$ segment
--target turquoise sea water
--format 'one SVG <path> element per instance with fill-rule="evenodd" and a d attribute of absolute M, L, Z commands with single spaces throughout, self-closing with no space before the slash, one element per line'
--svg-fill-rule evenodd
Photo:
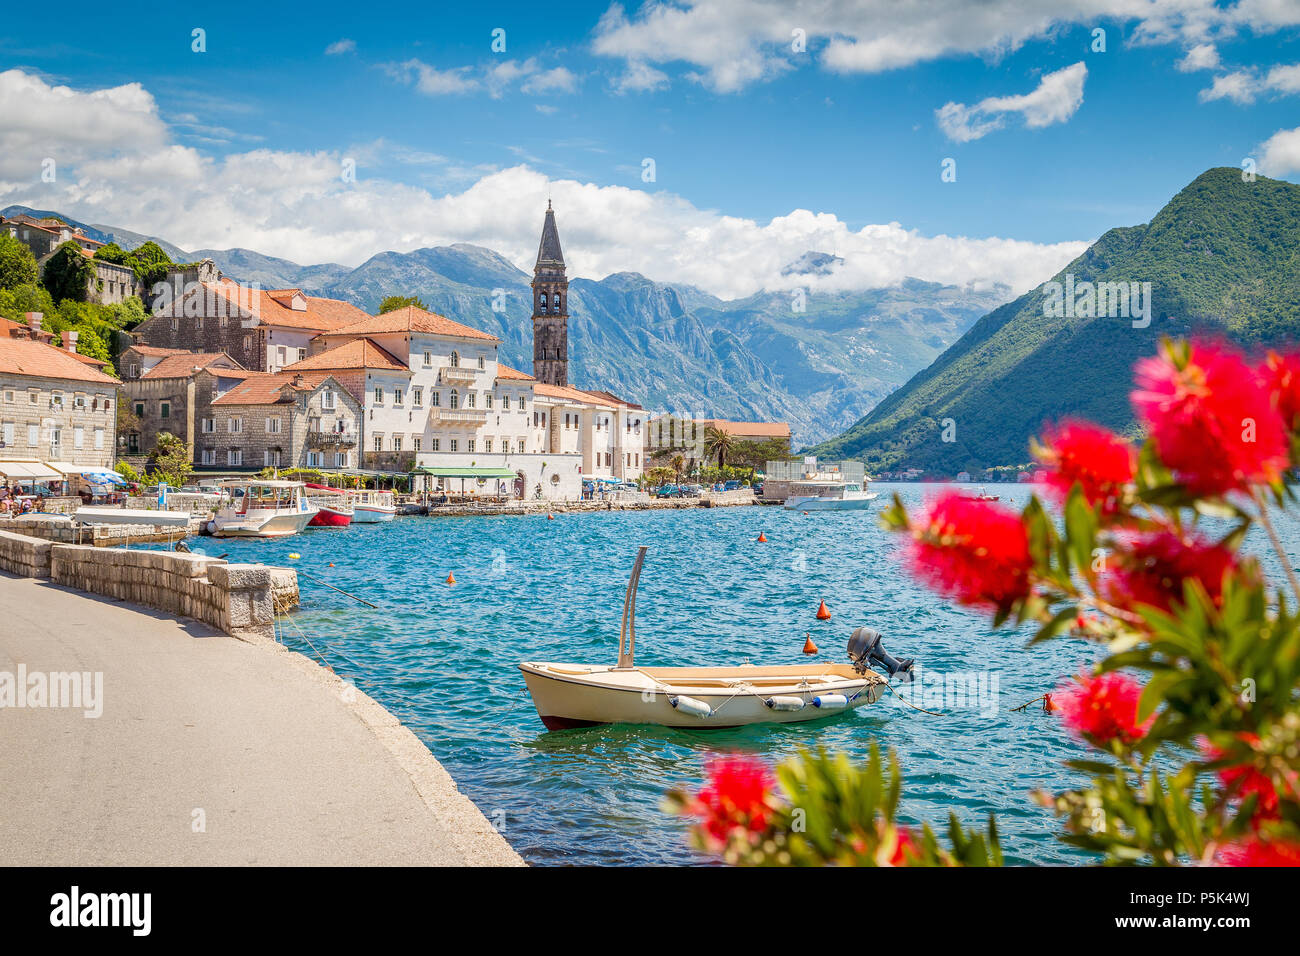
<path fill-rule="evenodd" d="M 994 632 L 982 618 L 953 608 L 910 580 L 897 561 L 898 538 L 879 529 L 877 510 L 895 490 L 912 506 L 933 489 L 915 485 L 872 485 L 884 493 L 873 511 L 806 515 L 771 507 L 487 518 L 400 518 L 388 524 L 316 530 L 281 541 L 199 540 L 191 543 L 207 553 L 292 566 L 380 605 L 371 611 L 302 575 L 302 607 L 283 634 L 291 648 L 324 660 L 384 705 L 416 733 L 520 854 L 532 864 L 675 864 L 699 860 L 685 844 L 683 823 L 660 810 L 661 795 L 672 785 L 698 783 L 705 759 L 725 751 L 751 751 L 774 763 L 813 743 L 861 756 L 874 739 L 898 752 L 904 773 L 903 819 L 942 826 L 951 810 L 969 825 L 996 813 L 1009 863 L 1085 862 L 1086 858 L 1059 843 L 1056 818 L 1029 799 L 1032 789 L 1062 789 L 1078 781 L 1062 762 L 1085 750 L 1042 710 L 1009 711 L 1053 688 L 1097 655 L 1096 648 L 1069 638 L 1027 650 L 1028 633 Z M 881 631 L 893 655 L 917 658 L 929 687 L 933 674 L 983 674 L 991 693 L 980 707 L 915 698 L 943 717 L 916 713 L 887 695 L 879 704 L 815 723 L 713 731 L 624 726 L 546 733 L 515 665 L 524 659 L 614 664 L 624 591 L 638 543 L 650 545 L 639 591 L 637 661 L 644 664 L 799 663 L 806 632 L 829 660 L 844 660 L 848 633 L 864 623 Z M 1001 485 L 995 491 L 1014 508 L 1024 505 L 1030 488 Z M 820 599 L 834 612 L 830 622 L 814 620 Z"/>

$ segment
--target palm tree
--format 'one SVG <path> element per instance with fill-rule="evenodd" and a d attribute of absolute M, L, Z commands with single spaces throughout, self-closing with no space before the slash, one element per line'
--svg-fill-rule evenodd
<path fill-rule="evenodd" d="M 680 482 L 682 472 L 685 466 L 685 458 L 680 454 L 676 454 L 671 461 L 671 465 L 674 471 L 676 477 L 676 481 Z"/>
<path fill-rule="evenodd" d="M 736 442 L 733 436 L 715 426 L 710 426 L 706 429 L 705 438 L 705 447 L 706 455 L 710 457 L 716 454 L 720 469 L 725 468 L 726 458 L 736 448 Z"/>

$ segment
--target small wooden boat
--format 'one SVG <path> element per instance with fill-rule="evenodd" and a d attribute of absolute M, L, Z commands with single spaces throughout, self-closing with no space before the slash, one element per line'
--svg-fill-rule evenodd
<path fill-rule="evenodd" d="M 986 501 L 999 501 L 999 495 L 989 495 L 984 488 L 980 488 L 976 494 L 964 493 L 961 496 L 969 500 Z"/>
<path fill-rule="evenodd" d="M 887 679 L 867 667 L 867 662 L 883 664 L 910 679 L 912 661 L 896 661 L 879 648 L 879 635 L 862 627 L 853 633 L 848 664 L 820 663 L 763 666 L 635 667 L 635 605 L 637 584 L 647 548 L 639 549 L 625 601 L 618 662 L 615 666 L 528 662 L 518 665 L 544 726 L 555 730 L 614 723 L 644 723 L 670 726 L 723 728 L 758 723 L 787 723 L 817 719 L 877 701 L 885 691 Z"/>

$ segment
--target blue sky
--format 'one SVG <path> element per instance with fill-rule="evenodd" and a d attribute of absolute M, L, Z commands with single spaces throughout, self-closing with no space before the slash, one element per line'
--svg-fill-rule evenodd
<path fill-rule="evenodd" d="M 920 19 L 879 0 L 846 5 L 720 1 L 620 8 L 607 3 L 402 6 L 228 4 L 136 12 L 100 5 L 11 8 L 0 48 L 0 73 L 36 82 L 0 98 L 0 124 L 33 127 L 6 152 L 30 157 L 20 169 L 0 168 L 0 202 L 44 203 L 74 214 L 201 246 L 239 244 L 300 261 L 359 261 L 371 252 L 460 239 L 484 243 L 520 260 L 535 241 L 535 196 L 556 193 L 563 234 L 592 247 L 591 275 L 616 270 L 623 249 L 630 268 L 738 294 L 756 283 L 802 241 L 842 242 L 841 256 L 871 256 L 861 230 L 897 222 L 903 231 L 874 237 L 890 267 L 860 266 L 851 281 L 915 271 L 917 259 L 955 257 L 969 268 L 933 268 L 933 278 L 1025 282 L 1013 263 L 1023 259 L 1040 271 L 1111 227 L 1146 221 L 1176 191 L 1206 168 L 1268 157 L 1271 172 L 1293 179 L 1300 168 L 1300 143 L 1281 135 L 1300 125 L 1300 59 L 1300 5 L 1258 14 L 1253 7 L 1186 0 L 1139 20 L 1139 0 L 1100 0 L 1115 16 L 1071 15 L 1086 0 L 971 5 L 931 0 Z M 143 125 L 122 143 L 103 133 L 40 123 L 44 90 L 66 86 L 79 103 L 137 83 L 119 128 Z M 703 228 L 721 251 L 717 277 L 672 258 L 672 234 Z M 1026 245 L 921 246 L 902 256 L 906 235 L 1016 241 Z M 357 180 L 345 194 L 325 185 L 321 165 L 354 159 Z M 727 273 L 765 242 L 775 248 L 754 275 L 729 283 Z M 834 229 L 770 226 L 797 210 L 834 217 Z M 67 159 L 57 183 L 39 182 L 37 154 Z M 943 127 L 936 114 L 947 103 L 956 107 L 976 139 Z M 806 52 L 791 51 L 791 30 L 802 23 L 808 35 Z M 268 167 L 302 162 L 312 170 L 287 172 L 288 187 Z M 199 179 L 218 182 L 227 205 L 204 193 Z M 177 184 L 171 202 L 150 191 L 170 178 Z M 941 181 L 943 159 L 956 160 L 956 182 Z M 205 30 L 206 52 L 193 52 L 192 29 Z M 1105 29 L 1106 52 L 1093 52 L 1095 27 Z M 505 29 L 505 52 L 490 49 L 496 28 Z M 655 160 L 655 182 L 641 179 L 646 157 Z M 637 227 L 624 237 L 605 218 Z M 730 217 L 752 221 L 753 228 L 731 229 Z M 647 235 L 647 220 L 664 227 L 662 236 Z"/>

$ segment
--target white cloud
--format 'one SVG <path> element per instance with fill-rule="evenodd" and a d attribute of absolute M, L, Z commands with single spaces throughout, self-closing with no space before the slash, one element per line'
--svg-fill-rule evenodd
<path fill-rule="evenodd" d="M 623 72 L 613 80 L 612 87 L 618 93 L 638 92 L 649 92 L 667 87 L 670 83 L 667 74 L 641 61 L 630 61 Z"/>
<path fill-rule="evenodd" d="M 521 84 L 521 91 L 530 94 L 542 94 L 554 92 L 573 92 L 577 89 L 578 81 L 576 75 L 568 69 L 562 66 L 547 70 L 542 70 L 533 74 Z"/>
<path fill-rule="evenodd" d="M 1280 177 L 1300 171 L 1300 127 L 1288 130 L 1279 130 L 1259 147 L 1259 172 L 1272 177 Z"/>
<path fill-rule="evenodd" d="M 1199 99 L 1204 102 L 1226 99 L 1230 99 L 1239 104 L 1248 104 L 1254 101 L 1259 91 L 1259 82 L 1256 77 L 1244 70 L 1215 77 L 1210 88 L 1200 91 Z"/>
<path fill-rule="evenodd" d="M 354 40 L 344 38 L 337 41 L 329 45 L 325 50 L 325 55 L 338 55 L 356 51 L 356 45 Z"/>
<path fill-rule="evenodd" d="M 685 63 L 688 76 L 719 92 L 732 92 L 775 76 L 809 58 L 838 73 L 874 73 L 958 55 L 998 57 L 1069 26 L 1095 27 L 1100 23 L 1134 24 L 1131 42 L 1138 44 L 1174 43 L 1206 45 L 1218 36 L 1230 36 L 1245 26 L 1260 33 L 1300 22 L 1300 6 L 1290 0 L 1244 0 L 1223 7 L 1214 0 L 947 0 L 683 0 L 671 3 L 649 0 L 631 17 L 620 2 L 610 5 L 594 31 L 593 48 L 597 54 L 626 60 L 627 65 Z M 809 52 L 803 55 L 792 50 L 792 29 L 806 30 Z"/>
<path fill-rule="evenodd" d="M 469 67 L 440 70 L 415 58 L 399 64 L 384 64 L 383 69 L 394 79 L 413 85 L 421 94 L 433 96 L 463 93 L 477 88 L 478 82 L 468 75 Z"/>
<path fill-rule="evenodd" d="M 1268 73 L 1265 80 L 1266 88 L 1288 94 L 1300 92 L 1300 64 L 1284 66 L 1275 66 Z"/>
<path fill-rule="evenodd" d="M 435 194 L 424 188 L 367 176 L 366 163 L 374 158 L 433 167 L 446 159 L 436 154 L 409 151 L 382 141 L 349 149 L 359 166 L 356 182 L 343 182 L 341 151 L 295 152 L 261 149 L 215 157 L 173 142 L 150 95 L 137 85 L 87 93 L 52 87 L 17 70 L 0 74 L 0 206 L 17 203 L 59 210 L 84 221 L 103 222 L 168 239 L 186 249 L 244 247 L 303 263 L 332 262 L 357 265 L 375 253 L 467 241 L 496 249 L 526 270 L 531 268 L 546 198 L 554 199 L 572 275 L 599 278 L 616 271 L 639 271 L 657 280 L 689 283 L 726 298 L 803 283 L 815 289 L 883 287 L 909 276 L 948 283 L 986 285 L 1000 281 L 1021 292 L 1054 273 L 1086 247 L 1081 241 L 1044 245 L 1008 239 L 922 235 L 895 222 L 852 229 L 833 214 L 797 209 L 766 222 L 704 210 L 675 195 L 547 177 L 528 165 L 476 173 L 460 191 Z M 782 278 L 781 269 L 810 250 L 830 253 L 846 260 L 831 276 Z M 40 182 L 40 158 L 50 149 L 63 159 L 56 183 Z M 45 119 L 21 93 L 58 112 L 57 119 Z"/>
<path fill-rule="evenodd" d="M 1193 46 L 1187 51 L 1185 56 L 1175 65 L 1180 72 L 1194 72 L 1202 70 L 1217 70 L 1220 65 L 1220 59 L 1218 51 L 1214 44 L 1206 43 Z"/>
<path fill-rule="evenodd" d="M 1019 113 L 1028 127 L 1038 128 L 1067 121 L 1082 105 L 1084 84 L 1087 76 L 1087 66 L 1081 61 L 1068 67 L 1045 75 L 1035 89 L 1028 94 L 987 98 L 972 107 L 951 101 L 936 111 L 936 118 L 945 135 L 957 142 L 969 142 L 1003 126 L 1008 114 Z"/>

